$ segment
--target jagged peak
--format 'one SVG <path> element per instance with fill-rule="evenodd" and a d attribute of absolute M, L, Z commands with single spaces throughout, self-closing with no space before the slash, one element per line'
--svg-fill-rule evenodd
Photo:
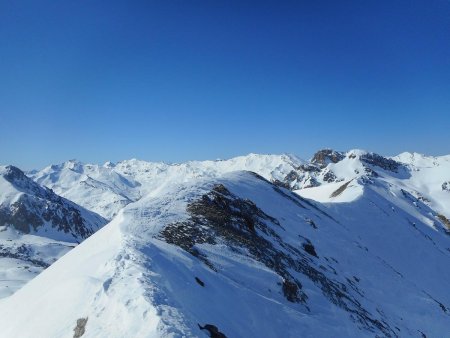
<path fill-rule="evenodd" d="M 5 166 L 0 166 L 0 175 L 4 176 L 7 180 L 11 182 L 11 180 L 17 179 L 21 179 L 27 176 L 25 174 L 22 170 L 15 166 L 11 165 L 7 165 Z"/>
<path fill-rule="evenodd" d="M 36 191 L 44 189 L 38 185 L 21 170 L 17 167 L 12 165 L 8 165 L 6 166 L 0 167 L 0 175 L 13 186 L 22 190 L 28 191 L 29 190 Z"/>
<path fill-rule="evenodd" d="M 320 150 L 316 152 L 310 162 L 317 165 L 321 167 L 325 167 L 330 163 L 336 163 L 342 160 L 345 156 L 343 152 L 336 151 L 330 148 L 326 148 Z"/>

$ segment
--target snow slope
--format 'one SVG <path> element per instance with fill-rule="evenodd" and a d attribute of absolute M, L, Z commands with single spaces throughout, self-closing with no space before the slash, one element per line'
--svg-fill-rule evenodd
<path fill-rule="evenodd" d="M 397 181 L 397 184 L 402 184 L 410 191 L 423 200 L 426 204 L 430 206 L 435 210 L 450 218 L 450 155 L 437 157 L 427 156 L 416 153 L 404 153 L 392 158 L 406 165 L 409 170 L 411 176 L 407 179 L 402 181 L 401 183 Z"/>
<path fill-rule="evenodd" d="M 52 165 L 40 171 L 29 174 L 37 183 L 45 186 L 53 190 L 58 194 L 72 201 L 109 219 L 118 212 L 121 208 L 140 197 L 139 192 L 139 183 L 128 179 L 114 170 L 107 163 L 104 166 L 85 164 L 72 160 L 59 165 Z"/>
<path fill-rule="evenodd" d="M 37 172 L 30 173 L 30 177 L 40 184 L 52 189 L 57 193 L 99 214 L 108 219 L 112 219 L 125 205 L 138 200 L 147 194 L 159 189 L 166 184 L 175 181 L 182 183 L 198 177 L 215 177 L 224 173 L 239 170 L 247 170 L 256 172 L 269 180 L 282 179 L 291 171 L 299 166 L 303 162 L 291 155 L 266 155 L 250 154 L 226 160 L 206 161 L 194 161 L 178 164 L 157 163 L 142 161 L 134 159 L 123 161 L 116 164 L 108 162 L 102 166 L 90 164 L 85 164 L 72 160 L 59 165 L 52 165 Z"/>
<path fill-rule="evenodd" d="M 403 189 L 405 193 L 411 194 L 430 207 L 437 213 L 450 219 L 450 156 L 434 157 L 429 157 L 415 153 L 404 153 L 392 158 L 386 158 L 379 155 L 361 150 L 351 150 L 345 153 L 337 152 L 340 156 L 333 162 L 325 159 L 319 171 L 313 172 L 315 186 L 306 188 L 303 186 L 295 190 L 299 195 L 325 203 L 350 202 L 362 196 L 364 186 L 372 182 L 384 182 L 390 185 Z M 347 188 L 340 193 L 336 190 L 348 183 Z M 292 186 L 297 187 L 291 182 L 287 182 Z"/>
<path fill-rule="evenodd" d="M 2 226 L 0 229 L 0 299 L 9 296 L 25 285 L 29 281 L 36 276 L 75 246 L 75 243 L 59 241 L 40 236 L 25 234 L 10 227 Z"/>
<path fill-rule="evenodd" d="M 28 177 L 18 168 L 11 166 L 0 166 L 0 226 L 7 225 L 13 225 L 17 230 L 27 233 L 36 234 L 53 239 L 67 241 L 79 241 L 84 239 L 99 229 L 105 223 L 105 219 L 98 215 L 79 206 L 72 202 L 57 195 L 52 191 L 41 186 Z"/>
<path fill-rule="evenodd" d="M 107 221 L 100 216 L 77 205 L 55 194 L 51 190 L 42 187 L 26 176 L 18 168 L 11 166 L 0 166 L 0 298 L 8 296 L 13 293 L 81 241 L 99 229 Z"/>
<path fill-rule="evenodd" d="M 71 337 L 84 331 L 83 337 L 208 337 L 208 330 L 198 327 L 210 324 L 229 337 L 447 337 L 450 325 L 450 295 L 447 284 L 450 277 L 450 243 L 443 224 L 436 222 L 429 207 L 385 182 L 375 181 L 365 186 L 358 198 L 346 203 L 330 203 L 322 206 L 270 183 L 260 176 L 247 172 L 236 172 L 213 177 L 191 179 L 182 184 L 168 183 L 121 210 L 114 220 L 63 257 L 13 295 L 0 302 L 0 326 L 5 337 Z"/>

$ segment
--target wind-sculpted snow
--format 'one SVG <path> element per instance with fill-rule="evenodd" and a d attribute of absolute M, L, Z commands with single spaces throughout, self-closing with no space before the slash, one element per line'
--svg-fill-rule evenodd
<path fill-rule="evenodd" d="M 272 184 L 260 176 L 247 172 L 236 172 L 212 178 L 200 178 L 183 183 L 167 184 L 121 210 L 114 220 L 63 257 L 13 295 L 0 302 L 0 326 L 7 337 L 72 337 L 74 333 L 83 331 L 86 337 L 202 337 L 215 334 L 230 337 L 445 337 L 450 326 L 450 296 L 448 289 L 450 254 L 449 238 L 442 223 L 430 213 L 433 209 L 411 195 L 384 182 L 366 184 L 359 198 L 350 203 L 333 203 L 322 205 L 302 198 L 290 191 Z"/>

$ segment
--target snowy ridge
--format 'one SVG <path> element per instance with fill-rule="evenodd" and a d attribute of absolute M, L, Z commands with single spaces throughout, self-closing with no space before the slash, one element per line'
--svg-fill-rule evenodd
<path fill-rule="evenodd" d="M 0 301 L 0 324 L 7 337 L 235 337 L 252 336 L 275 337 L 445 337 L 450 326 L 450 298 L 447 285 L 450 275 L 450 156 L 435 157 L 406 153 L 391 158 L 358 149 L 342 152 L 326 149 L 316 153 L 309 162 L 289 155 L 247 155 L 228 160 L 186 162 L 181 164 L 152 163 L 133 159 L 115 164 L 108 162 L 101 166 L 71 161 L 30 173 L 35 183 L 18 170 L 1 167 L 0 199 L 9 206 L 21 200 L 22 195 L 45 200 L 70 202 L 54 194 L 42 184 L 109 218 L 111 222 L 72 250 L 73 244 L 25 234 L 9 226 L 0 229 L 0 255 L 8 260 L 4 277 L 23 279 L 2 293 L 6 298 Z M 27 284 L 22 285 L 66 252 L 64 256 Z M 22 269 L 12 269 L 17 262 Z M 40 215 L 38 207 L 32 215 Z M 46 235 L 36 230 L 35 235 Z"/>
<path fill-rule="evenodd" d="M 0 324 L 6 336 L 35 337 L 71 337 L 80 323 L 87 337 L 205 337 L 210 333 L 198 327 L 209 324 L 228 337 L 256 336 L 273 337 L 424 337 L 442 337 L 450 325 L 450 299 L 446 282 L 450 277 L 448 266 L 450 260 L 449 239 L 442 227 L 433 229 L 422 216 L 429 211 L 425 204 L 418 205 L 423 212 L 417 212 L 413 203 L 400 202 L 386 194 L 389 186 L 376 183 L 365 189 L 363 196 L 352 203 L 331 203 L 326 208 L 297 197 L 292 193 L 248 172 L 225 174 L 219 178 L 201 178 L 182 184 L 168 184 L 161 190 L 125 207 L 112 222 L 70 252 L 16 293 L 0 303 Z M 11 307 L 20 313 L 19 318 L 11 312 Z"/>
<path fill-rule="evenodd" d="M 178 181 L 182 183 L 200 177 L 216 177 L 221 174 L 238 170 L 247 170 L 256 172 L 269 180 L 282 179 L 291 171 L 300 165 L 302 161 L 292 155 L 266 155 L 250 154 L 226 160 L 206 161 L 194 161 L 178 164 L 157 163 L 142 161 L 135 159 L 123 161 L 116 164 L 108 162 L 102 166 L 98 165 L 86 164 L 72 160 L 59 165 L 53 165 L 37 172 L 33 172 L 30 176 L 38 183 L 52 189 L 57 193 L 85 207 L 98 213 L 106 218 L 111 219 L 121 209 L 126 205 L 139 199 L 147 194 L 159 189 L 168 182 Z"/>

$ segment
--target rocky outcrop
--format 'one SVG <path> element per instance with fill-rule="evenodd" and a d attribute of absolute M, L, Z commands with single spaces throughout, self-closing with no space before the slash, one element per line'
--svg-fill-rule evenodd
<path fill-rule="evenodd" d="M 402 164 L 394 160 L 387 158 L 384 157 L 374 153 L 367 153 L 360 156 L 360 160 L 365 164 L 375 166 L 388 171 L 394 172 L 398 172 L 399 168 L 403 165 Z"/>
<path fill-rule="evenodd" d="M 86 326 L 88 319 L 88 317 L 84 318 L 79 318 L 77 321 L 76 326 L 74 329 L 74 333 L 73 338 L 79 338 L 83 336 L 85 332 Z"/>
<path fill-rule="evenodd" d="M 336 163 L 342 160 L 345 156 L 342 152 L 338 152 L 331 149 L 324 149 L 317 152 L 316 152 L 311 160 L 311 163 L 317 165 L 321 168 L 327 167 L 326 166 L 330 163 Z"/>
<path fill-rule="evenodd" d="M 285 231 L 279 221 L 262 210 L 251 200 L 241 198 L 233 194 L 223 184 L 217 184 L 207 193 L 188 204 L 187 211 L 190 216 L 187 220 L 166 225 L 160 233 L 159 238 L 170 244 L 176 245 L 198 258 L 214 271 L 221 273 L 219 269 L 211 263 L 206 253 L 201 250 L 201 244 L 218 245 L 225 245 L 236 254 L 242 253 L 264 265 L 281 277 L 282 281 L 279 285 L 280 291 L 289 302 L 302 304 L 308 310 L 308 296 L 303 289 L 300 277 L 309 279 L 321 289 L 323 293 L 332 303 L 348 312 L 351 318 L 361 326 L 373 332 L 379 332 L 381 336 L 392 337 L 397 335 L 383 319 L 378 319 L 363 307 L 360 301 L 348 291 L 355 289 L 355 285 L 347 285 L 336 280 L 332 271 L 329 277 L 325 266 L 315 263 L 319 256 L 312 242 L 303 236 L 303 243 L 296 247 L 283 241 L 280 232 Z"/>

